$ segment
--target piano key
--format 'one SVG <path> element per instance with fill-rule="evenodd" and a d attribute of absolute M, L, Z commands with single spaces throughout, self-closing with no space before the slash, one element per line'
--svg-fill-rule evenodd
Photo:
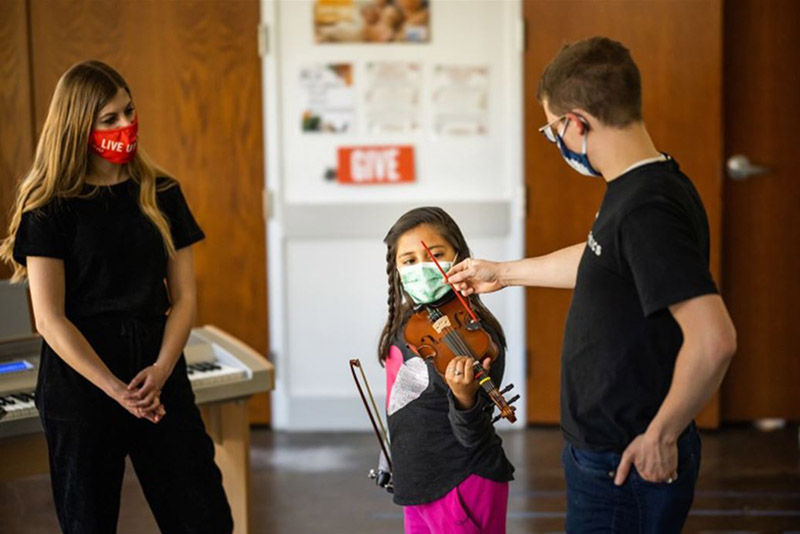
<path fill-rule="evenodd" d="M 6 412 L 4 420 L 18 419 L 26 417 L 37 417 L 37 411 L 31 394 L 22 392 L 2 397 L 0 399 L 6 402 L 3 407 Z M 26 396 L 32 398 L 29 400 L 20 400 L 20 398 L 25 399 Z M 11 397 L 18 399 L 16 400 L 11 399 Z M 7 401 L 12 400 L 11 404 Z"/>
<path fill-rule="evenodd" d="M 194 388 L 209 386 L 227 382 L 234 382 L 242 379 L 247 375 L 245 370 L 219 363 L 213 365 L 209 364 L 204 365 L 202 370 L 196 371 L 190 375 L 190 382 Z"/>

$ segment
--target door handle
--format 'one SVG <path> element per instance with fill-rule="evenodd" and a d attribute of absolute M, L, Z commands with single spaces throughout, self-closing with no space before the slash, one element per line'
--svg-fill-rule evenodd
<path fill-rule="evenodd" d="M 747 156 L 741 154 L 737 154 L 730 157 L 727 161 L 726 168 L 727 166 L 728 176 L 735 181 L 743 181 L 752 176 L 762 175 L 770 172 L 770 169 L 766 167 L 752 164 Z"/>

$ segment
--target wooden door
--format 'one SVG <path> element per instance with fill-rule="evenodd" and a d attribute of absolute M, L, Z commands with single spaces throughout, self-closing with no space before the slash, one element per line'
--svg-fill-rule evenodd
<path fill-rule="evenodd" d="M 17 181 L 30 165 L 35 145 L 33 127 L 29 41 L 28 4 L 27 0 L 6 0 L 0 3 L 0 74 L 0 239 L 5 238 L 15 194 Z M 12 270 L 3 263 L 0 263 L 0 279 L 10 278 Z"/>
<path fill-rule="evenodd" d="M 770 169 L 767 173 L 738 182 L 726 177 L 724 189 L 725 212 L 723 269 L 725 278 L 724 295 L 738 332 L 738 350 L 723 386 L 722 415 L 725 420 L 738 421 L 772 417 L 800 420 L 800 337 L 798 331 L 800 292 L 800 188 L 797 158 L 799 142 L 800 92 L 800 2 L 793 0 L 738 0 L 725 3 L 725 157 L 741 154 Z"/>
<path fill-rule="evenodd" d="M 213 324 L 238 337 L 263 354 L 268 354 L 264 218 L 262 212 L 263 164 L 261 66 L 257 44 L 259 0 L 222 1 L 98 0 L 29 0 L 30 11 L 35 121 L 38 136 L 58 77 L 73 63 L 92 58 L 104 60 L 121 72 L 131 86 L 139 114 L 141 146 L 179 181 L 207 239 L 196 246 L 195 255 L 198 290 L 198 324 Z M 253 421 L 264 423 L 269 421 L 268 397 L 263 394 L 251 403 Z"/>
<path fill-rule="evenodd" d="M 536 256 L 585 240 L 605 189 L 603 180 L 581 177 L 567 166 L 554 146 L 544 140 L 536 129 L 546 121 L 535 95 L 539 77 L 545 66 L 565 43 L 600 34 L 621 41 L 630 49 L 642 75 L 643 111 L 646 124 L 657 148 L 672 155 L 698 188 L 709 216 L 712 243 L 711 268 L 716 281 L 720 283 L 721 231 L 721 174 L 722 142 L 721 123 L 722 101 L 722 0 L 657 0 L 649 1 L 525 0 L 523 10 L 526 21 L 526 46 L 524 69 L 526 183 L 528 187 L 528 213 L 526 223 L 526 256 Z M 564 323 L 572 292 L 561 290 L 530 289 L 527 295 L 528 366 L 530 373 L 527 395 L 529 423 L 558 423 L 559 417 L 560 361 Z M 718 396 L 697 420 L 705 426 L 715 426 L 719 419 Z"/>

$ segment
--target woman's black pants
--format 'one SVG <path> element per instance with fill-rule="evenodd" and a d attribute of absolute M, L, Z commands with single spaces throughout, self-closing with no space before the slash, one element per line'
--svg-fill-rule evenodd
<path fill-rule="evenodd" d="M 64 534 L 113 534 L 116 530 L 126 455 L 130 457 L 144 493 L 162 533 L 167 534 L 226 534 L 232 532 L 233 524 L 230 510 L 222 485 L 221 473 L 214 462 L 214 444 L 206 433 L 197 407 L 192 405 L 170 410 L 159 423 L 154 424 L 144 419 L 137 419 L 122 410 L 112 420 L 80 421 L 65 421 L 43 418 L 43 423 L 48 444 L 52 487 L 58 519 Z"/>

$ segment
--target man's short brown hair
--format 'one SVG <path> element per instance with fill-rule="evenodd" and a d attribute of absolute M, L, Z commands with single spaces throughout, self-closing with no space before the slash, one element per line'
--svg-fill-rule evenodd
<path fill-rule="evenodd" d="M 621 43 L 604 37 L 594 37 L 564 46 L 546 67 L 540 79 L 537 94 L 539 101 L 547 100 L 549 109 L 553 114 L 561 115 L 576 108 L 584 109 L 608 126 L 622 127 L 642 119 L 641 108 L 641 86 L 640 73 L 629 52 Z"/>

